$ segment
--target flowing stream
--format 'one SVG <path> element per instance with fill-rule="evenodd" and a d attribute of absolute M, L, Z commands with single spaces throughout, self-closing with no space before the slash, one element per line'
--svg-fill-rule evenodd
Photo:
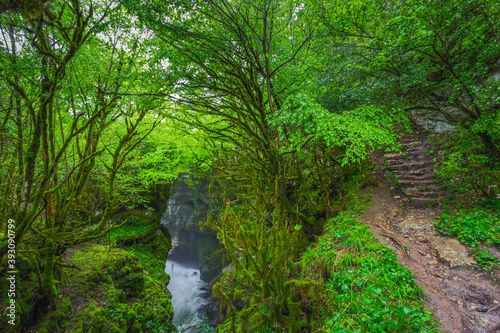
<path fill-rule="evenodd" d="M 200 230 L 199 222 L 204 222 L 211 206 L 216 204 L 215 197 L 209 193 L 210 179 L 200 179 L 186 173 L 182 173 L 172 186 L 172 194 L 167 203 L 167 209 L 162 218 L 162 224 L 167 227 L 173 237 L 172 242 L 173 247 L 166 263 L 165 272 L 170 275 L 170 282 L 168 288 L 172 295 L 172 302 L 174 313 L 174 320 L 180 332 L 198 332 L 213 331 L 209 329 L 200 330 L 200 328 L 188 329 L 206 319 L 203 326 L 207 329 L 208 323 L 215 327 L 218 318 L 217 307 L 213 302 L 209 302 L 208 286 L 222 271 L 228 262 L 222 249 L 223 247 L 218 241 L 213 232 L 206 230 L 203 234 Z"/>
<path fill-rule="evenodd" d="M 202 322 L 206 312 L 204 309 L 209 303 L 206 292 L 208 286 L 207 281 L 203 281 L 203 274 L 207 280 L 213 278 L 213 272 L 210 272 L 210 260 L 202 260 L 211 256 L 214 246 L 220 247 L 220 245 L 215 237 L 207 235 L 203 235 L 193 232 L 180 232 L 173 240 L 174 246 L 170 253 L 166 262 L 165 272 L 170 275 L 170 281 L 168 287 L 172 295 L 172 304 L 174 312 L 174 321 L 178 328 L 179 332 L 199 332 L 200 330 L 194 327 Z M 216 271 L 219 271 L 222 263 L 217 265 Z"/>
<path fill-rule="evenodd" d="M 170 275 L 170 281 L 168 288 L 172 295 L 172 304 L 174 311 L 174 321 L 177 325 L 179 331 L 189 332 L 189 330 L 183 331 L 189 327 L 194 326 L 201 321 L 198 312 L 202 306 L 208 304 L 207 300 L 203 298 L 205 292 L 201 289 L 207 284 L 200 279 L 200 273 L 199 269 L 186 267 L 181 264 L 167 259 L 166 273 Z"/>

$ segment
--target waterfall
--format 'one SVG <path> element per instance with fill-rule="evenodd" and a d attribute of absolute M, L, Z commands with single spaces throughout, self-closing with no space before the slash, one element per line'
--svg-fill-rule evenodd
<path fill-rule="evenodd" d="M 165 272 L 170 275 L 170 281 L 168 288 L 172 295 L 172 304 L 174 312 L 174 320 L 178 326 L 179 332 L 184 328 L 195 325 L 200 319 L 197 314 L 200 308 L 209 302 L 203 298 L 205 292 L 201 289 L 207 284 L 200 278 L 200 270 L 195 268 L 187 267 L 179 263 L 169 259 L 166 263 Z"/>
<path fill-rule="evenodd" d="M 211 181 L 204 179 L 198 179 L 188 174 L 180 174 L 172 187 L 172 193 L 167 203 L 168 207 L 162 218 L 162 224 L 167 227 L 173 236 L 172 241 L 173 246 L 166 261 L 165 272 L 171 277 L 168 287 L 172 296 L 171 300 L 174 312 L 174 320 L 179 332 L 212 332 L 217 324 L 218 313 L 214 301 L 204 291 L 209 288 L 207 282 L 212 282 L 221 272 L 227 261 L 224 252 L 220 251 L 223 247 L 218 241 L 213 231 L 207 228 L 201 233 L 198 222 L 204 222 L 208 213 L 212 199 L 208 190 Z M 195 185 L 192 188 L 188 183 Z"/>

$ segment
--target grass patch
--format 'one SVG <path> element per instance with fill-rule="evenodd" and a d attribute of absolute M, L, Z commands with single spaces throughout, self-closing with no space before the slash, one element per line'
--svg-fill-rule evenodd
<path fill-rule="evenodd" d="M 431 313 L 423 307 L 424 295 L 422 289 L 416 284 L 410 271 L 398 263 L 394 253 L 386 244 L 380 244 L 368 228 L 347 213 L 343 213 L 327 222 L 324 235 L 319 238 L 317 243 L 304 254 L 301 262 L 305 273 L 324 282 L 327 288 L 327 306 L 322 315 L 322 331 L 338 332 L 436 332 L 435 323 Z"/>

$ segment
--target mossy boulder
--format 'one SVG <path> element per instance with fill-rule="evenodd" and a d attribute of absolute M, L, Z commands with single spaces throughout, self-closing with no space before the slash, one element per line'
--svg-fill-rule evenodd
<path fill-rule="evenodd" d="M 173 316 L 170 293 L 166 287 L 170 277 L 164 272 L 165 262 L 171 246 L 170 232 L 159 228 L 159 219 L 149 214 L 133 214 L 121 217 L 120 221 L 127 221 L 124 227 L 112 232 L 108 238 L 70 248 L 56 265 L 54 280 L 56 280 L 59 291 L 55 306 L 50 307 L 47 298 L 43 296 L 40 286 L 43 269 L 38 263 L 43 263 L 43 256 L 36 254 L 29 248 L 20 248 L 16 255 L 17 280 L 15 297 L 16 305 L 16 325 L 9 325 L 7 316 L 0 316 L 0 332 L 16 332 L 37 331 L 41 333 L 62 332 L 172 332 L 177 330 L 172 324 Z M 9 303 L 7 283 L 0 283 L 0 309 L 3 313 Z M 0 276 L 3 280 L 7 278 L 5 271 Z M 6 261 L 0 265 L 5 267 Z"/>
<path fill-rule="evenodd" d="M 112 243 L 118 247 L 127 248 L 132 247 L 138 249 L 147 246 L 147 251 L 151 252 L 160 257 L 166 258 L 171 247 L 171 236 L 167 228 L 162 225 L 153 213 L 140 210 L 142 211 L 136 211 L 131 215 L 117 219 L 121 222 L 125 222 L 125 225 L 111 233 L 111 237 Z"/>
<path fill-rule="evenodd" d="M 51 312 L 43 318 L 36 329 L 41 332 L 143 332 L 176 331 L 172 324 L 173 312 L 171 304 L 171 295 L 166 287 L 169 280 L 168 275 L 164 273 L 160 265 L 164 265 L 164 261 L 159 259 L 158 265 L 153 265 L 155 258 L 151 253 L 142 253 L 138 255 L 124 249 L 114 248 L 101 244 L 93 244 L 75 249 L 69 250 L 66 259 L 66 264 L 75 265 L 79 270 L 66 269 L 66 282 L 62 286 L 56 311 Z M 153 272 L 159 268 L 161 272 Z M 143 269 L 146 265 L 150 270 Z"/>
<path fill-rule="evenodd" d="M 171 296 L 166 286 L 168 282 L 168 275 L 150 274 L 160 278 L 151 277 L 149 272 L 144 270 L 141 257 L 123 249 L 111 248 L 101 244 L 95 244 L 76 250 L 70 251 L 67 262 L 81 268 L 77 273 L 73 272 L 71 278 L 72 286 L 63 286 L 61 296 L 72 300 L 73 310 L 67 326 L 67 331 L 90 332 L 152 332 L 156 329 L 164 329 L 170 331 L 175 329 L 171 323 L 173 316 L 173 311 L 170 301 Z"/>

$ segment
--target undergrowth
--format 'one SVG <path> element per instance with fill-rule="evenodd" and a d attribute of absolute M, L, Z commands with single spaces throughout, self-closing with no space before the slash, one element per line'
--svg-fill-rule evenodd
<path fill-rule="evenodd" d="M 496 197 L 496 185 L 498 185 L 500 180 L 500 165 L 498 160 L 484 146 L 478 136 L 468 131 L 459 130 L 448 135 L 437 139 L 437 143 L 440 147 L 440 151 L 445 152 L 444 156 L 438 159 L 435 169 L 436 176 L 441 186 L 451 194 L 451 201 L 459 201 L 471 204 L 482 198 L 491 198 Z"/>
<path fill-rule="evenodd" d="M 479 268 L 490 271 L 498 267 L 499 263 L 498 259 L 485 250 L 480 250 L 481 246 L 500 246 L 500 214 L 497 212 L 500 207 L 500 200 L 495 200 L 489 199 L 479 203 L 471 209 L 458 209 L 454 211 L 445 211 L 435 225 L 437 230 L 446 235 L 457 237 L 462 242 L 470 247 L 470 252 L 474 255 Z"/>
<path fill-rule="evenodd" d="M 322 331 L 338 332 L 437 332 L 432 315 L 423 305 L 424 295 L 422 290 L 414 281 L 410 271 L 398 263 L 394 253 L 386 244 L 380 244 L 368 228 L 355 219 L 351 210 L 328 221 L 324 233 L 313 247 L 309 248 L 302 258 L 303 271 L 309 276 L 326 284 L 327 306 L 323 312 Z"/>

